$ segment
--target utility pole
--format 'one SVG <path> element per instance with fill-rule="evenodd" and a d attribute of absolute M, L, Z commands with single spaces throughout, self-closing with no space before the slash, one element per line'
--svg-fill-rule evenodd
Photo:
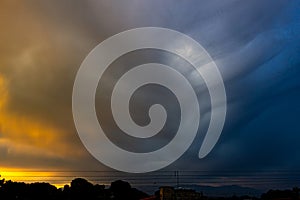
<path fill-rule="evenodd" d="M 178 189 L 179 187 L 179 171 L 175 171 L 176 183 Z"/>

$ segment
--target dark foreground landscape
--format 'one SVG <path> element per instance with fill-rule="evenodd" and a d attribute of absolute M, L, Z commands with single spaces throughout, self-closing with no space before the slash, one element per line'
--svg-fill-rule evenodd
<path fill-rule="evenodd" d="M 169 186 L 160 186 L 154 194 L 148 194 L 135 188 L 131 187 L 130 183 L 120 180 L 112 182 L 108 188 L 103 185 L 93 184 L 82 178 L 76 178 L 68 185 L 66 185 L 62 188 L 58 188 L 48 183 L 29 183 L 0 180 L 0 199 L 3 200 L 48 200 L 73 200 L 71 199 L 80 200 L 78 199 L 87 200 L 161 200 L 224 200 L 228 199 L 241 200 L 259 199 L 266 200 L 300 200 L 300 188 L 295 188 L 287 190 L 271 190 L 258 196 L 244 195 L 238 196 L 236 195 L 223 197 L 211 195 L 205 195 L 205 193 L 191 189 L 180 188 L 176 188 Z"/>

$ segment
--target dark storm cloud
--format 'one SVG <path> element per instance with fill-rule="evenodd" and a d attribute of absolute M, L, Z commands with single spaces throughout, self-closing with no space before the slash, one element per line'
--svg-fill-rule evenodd
<path fill-rule="evenodd" d="M 153 1 L 140 8 L 144 10 L 142 17 L 155 12 L 149 19 L 139 18 L 137 24 L 143 26 L 158 25 L 179 30 L 193 37 L 203 45 L 216 61 L 222 73 L 227 90 L 228 100 L 228 114 L 224 132 L 214 152 L 202 162 L 197 162 L 194 154 L 187 153 L 188 159 L 192 157 L 195 162 L 194 169 L 250 168 L 257 168 L 264 169 L 285 167 L 286 163 L 296 162 L 291 168 L 296 169 L 299 164 L 296 157 L 298 150 L 294 148 L 290 149 L 287 142 L 299 141 L 298 136 L 299 131 L 295 123 L 297 108 L 297 100 L 299 96 L 297 89 L 299 83 L 297 79 L 299 60 L 299 15 L 297 11 L 300 3 L 281 1 L 263 1 L 227 1 L 222 3 L 215 1 L 206 2 L 202 1 L 180 2 L 167 1 L 167 2 Z M 191 152 L 197 152 L 201 139 L 191 148 Z M 244 157 L 249 158 L 239 162 L 235 161 Z M 281 149 L 280 157 L 277 149 Z M 290 127 L 283 130 L 286 125 Z M 274 122 L 278 126 L 273 126 Z M 284 142 L 280 146 L 280 141 Z M 292 156 L 282 156 L 287 154 Z M 178 164 L 175 168 L 182 165 Z"/>
<path fill-rule="evenodd" d="M 190 35 L 206 47 L 208 51 L 216 61 L 222 73 L 227 90 L 228 100 L 228 114 L 224 132 L 220 141 L 210 156 L 202 161 L 197 161 L 196 155 L 191 152 L 197 152 L 202 140 L 196 141 L 188 154 L 179 162 L 172 167 L 185 169 L 184 163 L 189 159 L 194 161 L 194 169 L 216 170 L 225 169 L 291 169 L 295 170 L 299 168 L 298 149 L 296 144 L 300 139 L 297 123 L 297 116 L 299 112 L 299 82 L 296 78 L 299 74 L 299 29 L 299 3 L 282 1 L 266 1 L 262 2 L 256 1 L 228 1 L 224 3 L 196 1 L 191 7 L 191 2 L 163 3 L 156 1 L 152 1 L 149 6 L 157 8 L 160 12 L 158 16 L 163 20 L 155 19 L 145 25 L 159 23 L 164 26 L 176 29 Z"/>
<path fill-rule="evenodd" d="M 245 46 L 252 46 L 251 50 L 241 56 L 237 55 L 236 59 L 244 69 L 238 69 L 238 73 L 235 74 L 235 79 L 227 83 L 227 91 L 229 102 L 235 109 L 229 110 L 228 114 L 227 123 L 223 136 L 215 152 L 219 158 L 219 162 L 222 163 L 221 168 L 238 169 L 271 169 L 294 170 L 299 169 L 299 161 L 298 157 L 300 149 L 297 147 L 297 143 L 300 139 L 300 131 L 297 125 L 297 116 L 299 113 L 299 100 L 300 96 L 299 89 L 300 84 L 298 79 L 299 73 L 299 40 L 300 42 L 299 33 L 300 29 L 299 24 L 299 13 L 295 10 L 299 9 L 299 3 L 295 2 L 290 2 L 276 17 L 265 32 L 258 34 L 253 41 Z"/>

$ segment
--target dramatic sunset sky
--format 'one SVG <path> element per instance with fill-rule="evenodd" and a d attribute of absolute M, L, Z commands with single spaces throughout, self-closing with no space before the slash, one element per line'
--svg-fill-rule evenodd
<path fill-rule="evenodd" d="M 157 0 L 146 1 L 140 0 L 106 1 L 78 0 L 28 1 L 2 0 L 0 6 L 0 174 L 4 177 L 21 176 L 25 173 L 38 171 L 43 178 L 54 176 L 60 171 L 65 171 L 72 175 L 76 171 L 114 171 L 100 163 L 89 154 L 77 135 L 72 116 L 72 90 L 76 74 L 83 60 L 94 47 L 107 38 L 122 31 L 138 27 L 153 26 L 170 28 L 186 34 L 202 44 L 216 62 L 224 80 L 228 101 L 228 111 L 224 129 L 219 141 L 209 156 L 201 160 L 197 156 L 201 141 L 196 139 L 191 148 L 176 162 L 163 170 L 190 170 L 210 172 L 226 170 L 231 172 L 238 171 L 255 172 L 268 170 L 290 174 L 292 178 L 287 178 L 277 184 L 300 185 L 300 180 L 293 179 L 293 173 L 300 172 L 300 77 L 300 2 L 296 0 L 229 0 L 225 1 L 211 0 L 191 0 L 187 1 Z M 191 163 L 187 168 L 186 163 Z"/>

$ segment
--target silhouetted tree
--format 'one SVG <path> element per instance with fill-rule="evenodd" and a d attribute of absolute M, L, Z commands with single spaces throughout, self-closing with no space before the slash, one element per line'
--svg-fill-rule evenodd
<path fill-rule="evenodd" d="M 111 185 L 110 189 L 112 193 L 113 197 L 113 199 L 118 200 L 127 199 L 125 198 L 130 199 L 130 197 L 131 187 L 129 183 L 124 181 L 118 180 L 119 181 L 112 182 Z"/>
<path fill-rule="evenodd" d="M 64 185 L 64 186 L 61 192 L 61 199 L 68 200 L 72 199 L 71 198 L 71 190 L 69 185 Z"/>
<path fill-rule="evenodd" d="M 71 183 L 71 189 L 70 187 L 71 195 L 71 199 L 95 199 L 95 195 L 93 187 L 93 184 L 84 179 L 80 178 L 75 178 Z"/>
<path fill-rule="evenodd" d="M 94 190 L 96 199 L 100 200 L 104 200 L 108 199 L 110 195 L 108 191 L 104 189 L 106 188 L 105 187 L 104 185 L 100 185 L 96 184 L 95 186 L 94 184 Z"/>
<path fill-rule="evenodd" d="M 57 199 L 57 198 L 59 194 L 59 190 L 54 186 L 48 183 L 33 183 L 27 186 L 27 188 L 28 188 L 26 192 L 27 192 L 29 198 L 35 200 L 41 200 L 39 199 L 48 200 Z"/>
<path fill-rule="evenodd" d="M 261 198 L 264 200 L 268 200 L 281 199 L 288 199 L 299 200 L 299 194 L 297 193 L 297 189 L 292 189 L 294 190 L 270 190 L 266 193 L 262 194 Z"/>
<path fill-rule="evenodd" d="M 0 180 L 0 187 L 2 187 L 5 181 L 5 179 L 1 179 L 3 180 Z M 1 177 L 1 176 L 0 175 L 0 177 Z"/>
<path fill-rule="evenodd" d="M 2 194 L 1 199 L 9 200 L 16 199 L 24 199 L 24 198 L 27 194 L 27 187 L 25 183 L 18 183 L 10 181 L 5 181 L 1 188 L 2 190 Z"/>
<path fill-rule="evenodd" d="M 110 189 L 112 193 L 112 199 L 117 200 L 138 200 L 142 198 L 144 198 L 148 196 L 147 194 L 136 189 L 131 187 L 129 183 L 124 181 L 118 180 L 119 181 L 112 182 L 111 185 Z"/>

